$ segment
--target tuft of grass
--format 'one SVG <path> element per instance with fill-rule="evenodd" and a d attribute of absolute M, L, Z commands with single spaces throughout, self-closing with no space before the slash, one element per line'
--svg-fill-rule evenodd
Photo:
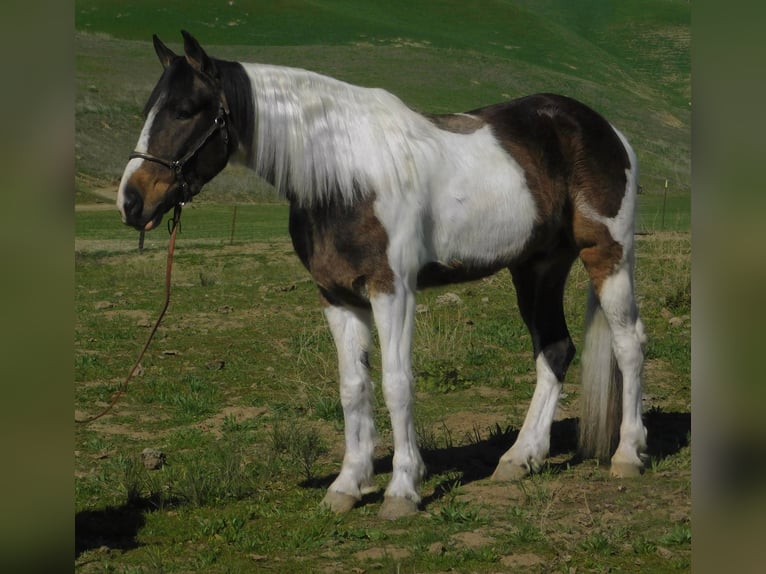
<path fill-rule="evenodd" d="M 473 505 L 459 497 L 460 495 L 461 485 L 459 480 L 454 480 L 445 486 L 445 502 L 440 508 L 437 516 L 440 521 L 447 524 L 459 524 L 463 525 L 467 524 L 475 526 L 486 524 L 486 520 L 482 513 L 482 509 L 480 505 Z"/>
<path fill-rule="evenodd" d="M 581 549 L 588 553 L 600 556 L 611 556 L 617 553 L 617 549 L 611 540 L 609 536 L 601 532 L 596 532 L 586 537 L 579 545 Z"/>
<path fill-rule="evenodd" d="M 660 544 L 678 546 L 691 544 L 691 528 L 687 525 L 681 524 L 676 526 L 668 533 L 659 540 Z"/>
<path fill-rule="evenodd" d="M 293 465 L 300 469 L 308 482 L 314 477 L 314 466 L 318 459 L 328 452 L 328 448 L 315 427 L 291 421 L 287 423 L 277 422 L 272 428 L 271 437 L 271 450 L 275 455 L 284 457 Z"/>

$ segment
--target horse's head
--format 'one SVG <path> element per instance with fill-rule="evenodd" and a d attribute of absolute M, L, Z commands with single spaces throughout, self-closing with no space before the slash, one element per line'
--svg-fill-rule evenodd
<path fill-rule="evenodd" d="M 165 213 L 176 205 L 190 200 L 210 180 L 225 167 L 234 144 L 230 141 L 228 127 L 228 106 L 221 85 L 216 62 L 207 55 L 196 40 L 186 32 L 182 32 L 184 39 L 184 56 L 177 56 L 154 35 L 154 47 L 164 70 L 145 107 L 145 122 L 135 149 L 124 171 L 118 192 L 117 205 L 124 223 L 142 230 L 149 230 L 157 226 Z"/>

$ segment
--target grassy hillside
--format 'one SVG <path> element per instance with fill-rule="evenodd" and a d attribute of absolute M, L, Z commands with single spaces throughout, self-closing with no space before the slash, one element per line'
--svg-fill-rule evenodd
<path fill-rule="evenodd" d="M 158 33 L 170 45 L 180 49 L 180 28 L 190 30 L 214 55 L 230 59 L 268 62 L 309 68 L 355 83 L 385 87 L 419 110 L 434 112 L 458 111 L 538 91 L 553 91 L 576 97 L 595 107 L 630 137 L 641 159 L 643 188 L 649 192 L 663 190 L 666 178 L 672 191 L 690 191 L 690 116 L 689 3 L 675 0 L 630 0 L 617 4 L 603 0 L 573 3 L 562 0 L 470 3 L 454 0 L 416 4 L 399 0 L 383 3 L 342 0 L 316 2 L 297 0 L 266 4 L 243 0 L 220 3 L 140 0 L 118 5 L 100 0 L 76 1 L 77 105 L 77 171 L 112 183 L 118 176 L 141 128 L 140 110 L 160 71 L 150 43 L 152 33 Z M 211 185 L 207 198 L 227 193 L 242 201 L 261 187 L 252 176 L 234 177 L 230 172 Z"/>

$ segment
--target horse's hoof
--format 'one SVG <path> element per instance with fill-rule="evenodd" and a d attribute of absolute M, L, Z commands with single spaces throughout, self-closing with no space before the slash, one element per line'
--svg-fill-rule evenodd
<path fill-rule="evenodd" d="M 328 491 L 321 503 L 320 506 L 328 509 L 336 514 L 343 514 L 347 513 L 357 504 L 358 500 L 354 497 L 350 495 L 334 491 Z"/>
<path fill-rule="evenodd" d="M 610 475 L 617 478 L 632 478 L 640 476 L 644 472 L 644 468 L 643 464 L 631 462 L 612 461 L 610 469 Z"/>
<path fill-rule="evenodd" d="M 530 473 L 529 467 L 514 463 L 511 461 L 500 461 L 497 467 L 491 477 L 491 480 L 503 482 L 520 480 L 528 476 Z"/>
<path fill-rule="evenodd" d="M 378 514 L 379 518 L 387 520 L 395 520 L 407 516 L 417 514 L 419 509 L 417 503 L 409 499 L 400 497 L 385 497 L 382 505 Z"/>

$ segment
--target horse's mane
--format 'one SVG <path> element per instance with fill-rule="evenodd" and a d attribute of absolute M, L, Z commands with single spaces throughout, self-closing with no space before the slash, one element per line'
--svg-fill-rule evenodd
<path fill-rule="evenodd" d="M 274 184 L 278 191 L 305 206 L 332 196 L 350 202 L 360 194 L 401 192 L 411 188 L 427 174 L 418 173 L 419 166 L 429 165 L 423 156 L 438 150 L 438 129 L 423 116 L 410 109 L 396 97 L 385 90 L 359 87 L 315 73 L 293 68 L 254 64 L 242 64 L 252 83 L 256 125 L 250 161 L 257 172 Z"/>

